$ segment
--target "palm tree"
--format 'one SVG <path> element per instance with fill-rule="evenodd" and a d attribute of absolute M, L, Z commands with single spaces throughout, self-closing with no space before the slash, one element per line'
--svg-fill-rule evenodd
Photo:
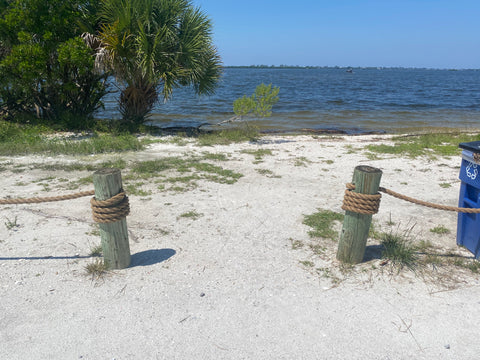
<path fill-rule="evenodd" d="M 212 44 L 211 23 L 207 16 L 198 8 L 194 7 L 189 0 L 104 0 L 101 12 L 101 25 L 98 37 L 101 43 L 100 56 L 106 69 L 112 71 L 121 87 L 119 106 L 125 125 L 134 128 L 143 123 L 161 94 L 166 102 L 174 88 L 180 86 L 193 86 L 197 94 L 209 94 L 213 93 L 221 73 L 221 61 L 216 49 Z"/>

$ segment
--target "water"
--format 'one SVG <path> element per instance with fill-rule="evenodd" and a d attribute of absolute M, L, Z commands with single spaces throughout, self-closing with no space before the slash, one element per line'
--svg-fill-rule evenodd
<path fill-rule="evenodd" d="M 191 88 L 180 88 L 175 90 L 171 99 L 166 103 L 161 102 L 156 105 L 150 119 L 152 123 L 162 127 L 187 126 L 197 126 L 203 123 L 213 124 L 227 119 L 233 115 L 232 104 L 235 99 L 244 95 L 251 95 L 260 83 L 271 84 L 280 87 L 280 101 L 274 106 L 272 117 L 254 121 L 264 130 L 292 131 L 305 128 L 344 130 L 348 132 L 385 131 L 389 132 L 428 127 L 477 128 L 480 124 L 480 70 L 385 69 L 381 68 L 355 69 L 350 73 L 341 68 L 320 68 L 316 69 L 290 68 L 226 68 L 215 95 L 197 97 Z M 98 117 L 111 118 L 119 118 L 116 108 L 116 98 L 118 94 L 113 94 L 105 100 L 106 108 Z"/>

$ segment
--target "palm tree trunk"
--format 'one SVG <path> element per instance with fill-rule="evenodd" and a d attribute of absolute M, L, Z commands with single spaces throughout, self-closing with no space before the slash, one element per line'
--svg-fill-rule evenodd
<path fill-rule="evenodd" d="M 130 128 L 136 128 L 145 122 L 147 116 L 151 111 L 158 97 L 157 91 L 154 85 L 148 83 L 138 82 L 140 83 L 131 84 L 122 90 L 119 101 L 120 111 L 122 115 L 122 122 Z"/>

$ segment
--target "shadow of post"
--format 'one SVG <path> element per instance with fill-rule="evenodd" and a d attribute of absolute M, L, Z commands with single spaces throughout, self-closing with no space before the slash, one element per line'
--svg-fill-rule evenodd
<path fill-rule="evenodd" d="M 131 256 L 131 262 L 130 267 L 141 266 L 147 266 L 156 264 L 167 260 L 176 254 L 175 250 L 166 248 L 168 249 L 159 249 L 149 250 L 137 253 Z M 75 255 L 73 256 L 51 256 L 47 255 L 45 256 L 28 256 L 0 257 L 0 261 L 7 261 L 30 260 L 66 260 L 85 259 L 99 257 L 99 256 L 90 255 L 86 256 Z"/>
<path fill-rule="evenodd" d="M 167 260 L 176 254 L 175 250 L 166 248 L 168 249 L 160 249 L 148 250 L 136 253 L 131 256 L 131 262 L 130 267 L 143 266 L 148 266 L 163 262 Z"/>
<path fill-rule="evenodd" d="M 365 251 L 364 256 L 362 262 L 364 263 L 373 260 L 382 258 L 382 253 L 384 249 L 384 245 L 367 245 Z"/>

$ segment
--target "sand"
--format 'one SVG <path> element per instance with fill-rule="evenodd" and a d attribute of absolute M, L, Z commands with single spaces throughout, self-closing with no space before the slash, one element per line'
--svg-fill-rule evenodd
<path fill-rule="evenodd" d="M 411 159 L 383 154 L 372 160 L 363 148 L 370 143 L 390 143 L 390 136 L 269 136 L 259 142 L 199 148 L 193 141 L 181 145 L 169 142 L 153 144 L 145 151 L 120 155 L 130 161 L 150 160 L 168 156 L 185 156 L 189 154 L 220 153 L 228 155 L 228 161 L 209 161 L 244 175 L 232 185 L 198 179 L 196 188 L 184 192 L 160 191 L 155 183 L 140 185 L 149 195 L 130 195 L 131 213 L 127 219 L 132 257 L 132 267 L 113 271 L 100 278 L 89 276 L 84 267 L 95 260 L 90 254 L 92 247 L 100 243 L 87 198 L 34 205 L 1 205 L 0 214 L 0 359 L 402 359 L 478 359 L 480 355 L 480 276 L 460 267 L 441 265 L 414 272 L 404 269 L 400 271 L 377 256 L 353 268 L 343 267 L 335 260 L 336 243 L 329 239 L 311 239 L 308 234 L 310 228 L 303 224 L 304 216 L 321 209 L 340 212 L 345 184 L 351 180 L 354 167 L 361 164 L 377 167 L 383 171 L 382 186 L 425 200 L 454 206 L 458 203 L 460 157 Z M 39 164 L 75 163 L 79 161 L 100 162 L 115 157 L 104 155 L 88 157 L 3 157 L 0 187 L 4 197 L 52 196 L 93 189 L 88 183 L 69 189 L 64 185 L 92 174 L 85 171 L 44 170 Z M 429 240 L 444 252 L 451 251 L 466 258 L 473 256 L 456 246 L 456 214 L 420 207 L 384 195 L 374 222 L 377 231 L 407 233 L 416 241 Z M 245 151 L 271 149 L 260 161 Z M 429 230 L 441 225 L 450 230 L 449 234 L 435 234 Z M 313 253 L 308 244 L 322 244 L 322 254 Z M 369 239 L 369 249 L 378 248 L 378 240 Z M 189 212 L 198 214 L 198 218 L 182 216 Z"/>

